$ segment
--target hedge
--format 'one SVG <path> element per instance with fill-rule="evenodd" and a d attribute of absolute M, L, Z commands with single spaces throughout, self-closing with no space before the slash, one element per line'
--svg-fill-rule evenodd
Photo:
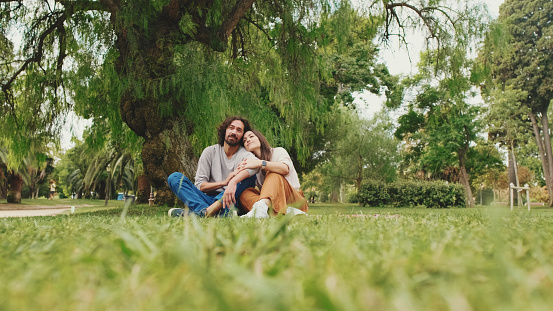
<path fill-rule="evenodd" d="M 384 206 L 407 207 L 424 206 L 431 208 L 466 207 L 466 198 L 465 191 L 462 185 L 435 181 L 436 182 L 418 181 L 399 181 L 392 183 L 386 183 L 374 181 L 368 181 L 363 184 L 357 198 L 361 204 L 372 206 Z"/>

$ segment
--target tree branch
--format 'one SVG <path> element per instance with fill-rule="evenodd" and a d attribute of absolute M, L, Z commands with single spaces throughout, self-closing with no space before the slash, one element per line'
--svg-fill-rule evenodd
<path fill-rule="evenodd" d="M 245 13 L 250 9 L 255 0 L 239 0 L 235 5 L 220 27 L 216 29 L 208 27 L 203 27 L 199 28 L 194 40 L 205 44 L 209 46 L 215 51 L 224 52 L 227 47 L 228 39 L 240 20 L 244 17 Z"/>
<path fill-rule="evenodd" d="M 222 24 L 218 32 L 221 39 L 227 40 L 234 29 L 238 23 L 244 16 L 246 12 L 250 9 L 253 4 L 254 0 L 239 0 L 235 5 L 233 9 L 229 15 L 226 19 Z"/>
<path fill-rule="evenodd" d="M 257 28 L 262 32 L 264 33 L 267 38 L 269 42 L 274 42 L 273 38 L 271 38 L 271 37 L 266 30 L 262 28 L 259 24 L 255 22 L 251 19 L 248 17 L 244 17 L 244 19 Z"/>
<path fill-rule="evenodd" d="M 44 42 L 48 36 L 52 33 L 59 27 L 63 27 L 63 24 L 66 19 L 65 13 L 62 13 L 59 18 L 46 29 L 41 34 L 39 38 L 37 47 L 35 52 L 32 57 L 28 58 L 14 74 L 7 81 L 7 82 L 2 84 L 2 89 L 6 94 L 6 90 L 10 88 L 13 83 L 22 72 L 32 63 L 38 63 L 41 61 L 43 54 Z"/>
<path fill-rule="evenodd" d="M 396 21 L 401 29 L 405 26 L 401 22 L 395 10 L 397 7 L 403 8 L 407 8 L 416 13 L 423 22 L 430 33 L 431 38 L 437 39 L 439 41 L 437 30 L 435 26 L 436 22 L 434 18 L 427 15 L 427 13 L 440 12 L 454 27 L 456 23 L 451 17 L 443 8 L 431 6 L 427 7 L 418 8 L 413 5 L 403 2 L 396 3 L 394 2 L 389 2 L 385 4 L 385 8 L 387 12 L 386 24 L 385 29 L 385 35 L 387 38 L 390 34 L 390 27 L 392 20 L 392 16 Z"/>
<path fill-rule="evenodd" d="M 113 8 L 117 9 L 118 5 L 113 1 L 97 1 L 75 0 L 55 0 L 55 2 L 59 3 L 67 9 L 71 9 L 71 12 L 80 11 L 106 11 L 113 12 Z"/>

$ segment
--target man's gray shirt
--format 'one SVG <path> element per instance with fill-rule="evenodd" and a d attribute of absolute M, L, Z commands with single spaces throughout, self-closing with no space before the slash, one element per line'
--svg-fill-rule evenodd
<path fill-rule="evenodd" d="M 244 158 L 256 158 L 253 154 L 247 151 L 244 147 L 240 146 L 235 154 L 229 159 L 226 155 L 223 146 L 217 144 L 205 148 L 200 157 L 194 183 L 196 188 L 200 189 L 200 185 L 204 182 L 217 182 L 225 180 L 230 173 L 234 171 Z M 252 176 L 256 174 L 260 169 L 248 169 L 249 175 Z M 224 191 L 226 186 L 213 191 L 218 192 Z"/>

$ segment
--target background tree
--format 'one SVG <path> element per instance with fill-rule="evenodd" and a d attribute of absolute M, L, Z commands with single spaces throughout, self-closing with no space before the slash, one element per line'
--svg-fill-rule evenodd
<path fill-rule="evenodd" d="M 423 171 L 434 174 L 446 171 L 447 168 L 458 168 L 458 174 L 459 180 L 466 190 L 468 206 L 473 207 L 474 203 L 467 167 L 467 159 L 471 145 L 476 139 L 476 134 L 480 129 L 480 125 L 477 119 L 478 108 L 468 104 L 468 98 L 472 96 L 469 70 L 471 62 L 466 55 L 467 41 L 461 41 L 458 46 L 444 47 L 441 54 L 432 51 L 422 54 L 418 75 L 407 83 L 414 86 L 413 90 L 417 95 L 409 106 L 409 111 L 397 120 L 400 124 L 395 134 L 398 138 L 408 140 L 413 147 L 413 151 L 421 155 L 418 160 Z"/>
<path fill-rule="evenodd" d="M 519 175 L 517 170 L 519 159 L 518 151 L 522 146 L 526 146 L 532 138 L 532 128 L 528 118 L 528 108 L 520 104 L 520 99 L 526 97 L 526 92 L 509 89 L 495 89 L 491 91 L 484 90 L 483 95 L 488 105 L 483 111 L 488 130 L 488 140 L 498 143 L 507 150 L 508 173 L 509 183 L 513 183 L 516 186 L 521 186 Z M 518 200 L 518 194 L 515 194 L 514 200 Z"/>
<path fill-rule="evenodd" d="M 21 203 L 23 186 L 26 185 L 29 187 L 30 197 L 34 199 L 38 197 L 40 186 L 46 182 L 53 171 L 53 158 L 45 153 L 49 150 L 45 145 L 33 146 L 24 158 L 20 159 L 9 148 L 0 146 L 0 168 L 2 172 L 0 175 L 0 183 L 4 189 L 8 203 Z"/>
<path fill-rule="evenodd" d="M 481 54 L 484 72 L 489 73 L 491 78 L 486 84 L 488 89 L 511 90 L 525 92 L 526 96 L 520 99 L 521 105 L 528 108 L 527 114 L 530 120 L 541 160 L 545 179 L 550 197 L 549 206 L 553 205 L 553 159 L 549 129 L 548 109 L 553 96 L 553 74 L 550 69 L 553 65 L 551 38 L 553 34 L 553 2 L 545 0 L 539 0 L 521 1 L 507 0 L 500 6 L 500 13 L 497 23 L 491 26 Z"/>
<path fill-rule="evenodd" d="M 104 132 L 100 134 L 91 130 L 100 130 L 98 125 L 84 132 L 83 138 L 86 142 L 74 140 L 77 144 L 63 155 L 56 169 L 60 180 L 60 186 L 69 194 L 75 193 L 77 199 L 81 198 L 83 194 L 87 197 L 92 193 L 107 201 L 112 198 L 113 192 L 121 189 L 126 194 L 130 191 L 136 193 L 137 185 L 137 175 L 141 170 L 139 158 L 140 152 L 136 143 L 128 144 L 133 140 L 128 138 L 121 141 L 114 141 L 108 126 L 104 128 Z M 127 135 L 135 136 L 126 128 Z M 96 138 L 101 136 L 103 140 L 99 141 Z"/>
<path fill-rule="evenodd" d="M 7 169 L 6 164 L 2 161 L 0 159 L 0 199 L 6 199 L 7 193 L 8 184 L 7 177 Z"/>
<path fill-rule="evenodd" d="M 368 179 L 389 182 L 393 181 L 396 176 L 399 143 L 393 136 L 391 120 L 384 112 L 377 114 L 370 120 L 360 119 L 355 111 L 347 111 L 342 113 L 343 119 L 336 133 L 337 139 L 326 150 L 326 160 L 318 165 L 304 180 L 303 188 L 314 188 L 329 194 L 331 201 L 342 201 L 345 193 L 351 192 L 348 186 L 353 186 L 357 194 L 364 180 Z"/>

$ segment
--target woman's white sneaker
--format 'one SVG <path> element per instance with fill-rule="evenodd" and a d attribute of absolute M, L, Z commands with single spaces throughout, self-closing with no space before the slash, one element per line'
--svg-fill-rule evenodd
<path fill-rule="evenodd" d="M 262 201 L 258 201 L 252 206 L 252 210 L 250 210 L 247 214 L 240 216 L 243 218 L 267 218 L 269 217 L 268 212 L 268 206 Z"/>
<path fill-rule="evenodd" d="M 307 216 L 307 213 L 304 212 L 296 208 L 292 207 L 288 207 L 286 211 L 286 214 L 289 214 L 294 216 L 299 215 L 303 215 Z"/>

